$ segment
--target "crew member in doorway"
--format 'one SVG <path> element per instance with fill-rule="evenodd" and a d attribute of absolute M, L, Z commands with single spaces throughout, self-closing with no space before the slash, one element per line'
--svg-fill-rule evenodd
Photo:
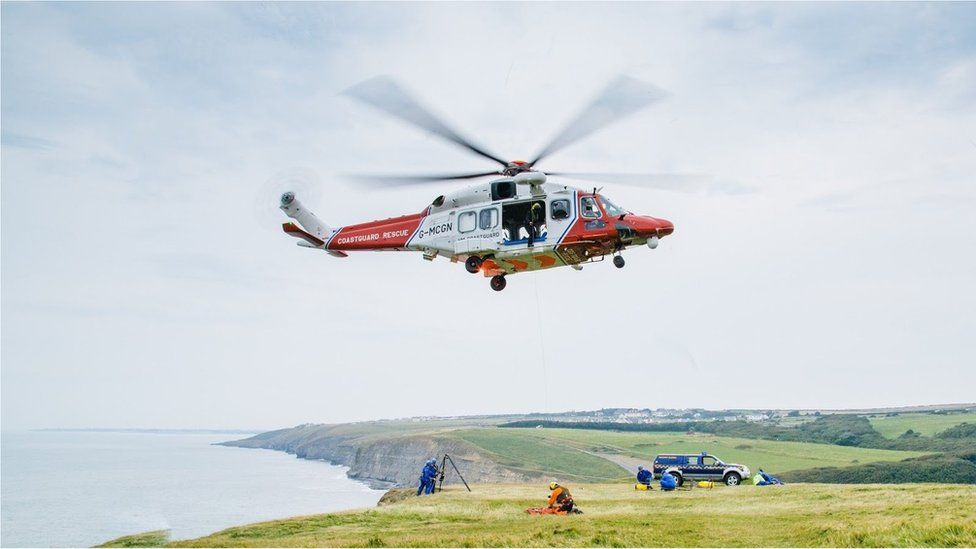
<path fill-rule="evenodd" d="M 543 212 L 541 204 L 538 202 L 533 202 L 527 213 L 525 227 L 528 234 L 528 247 L 533 247 L 534 241 L 538 235 L 538 228 L 543 218 Z"/>

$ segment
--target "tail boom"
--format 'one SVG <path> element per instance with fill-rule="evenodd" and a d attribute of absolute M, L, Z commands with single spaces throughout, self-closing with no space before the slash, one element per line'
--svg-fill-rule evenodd
<path fill-rule="evenodd" d="M 427 214 L 427 210 L 419 213 L 353 225 L 345 226 L 336 231 L 326 244 L 326 250 L 345 251 L 397 251 L 406 250 L 408 243 L 422 223 Z"/>
<path fill-rule="evenodd" d="M 289 217 L 298 222 L 283 223 L 282 228 L 285 233 L 299 239 L 299 246 L 326 250 L 331 256 L 346 257 L 346 251 L 398 251 L 408 249 L 408 244 L 415 235 L 429 212 L 429 207 L 419 213 L 341 227 L 337 229 L 333 229 L 319 219 L 300 202 L 292 191 L 281 195 L 280 209 Z"/>

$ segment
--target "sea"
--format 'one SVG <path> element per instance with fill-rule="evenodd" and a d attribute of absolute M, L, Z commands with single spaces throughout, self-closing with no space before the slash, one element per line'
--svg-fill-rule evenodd
<path fill-rule="evenodd" d="M 196 537 L 236 525 L 272 519 L 374 506 L 383 493 L 346 476 L 347 468 L 320 461 L 298 459 L 284 452 L 218 446 L 213 443 L 244 438 L 247 434 L 210 432 L 13 431 L 0 433 L 0 546 L 5 547 L 89 547 L 123 535 L 163 529 L 170 530 L 172 539 Z"/>

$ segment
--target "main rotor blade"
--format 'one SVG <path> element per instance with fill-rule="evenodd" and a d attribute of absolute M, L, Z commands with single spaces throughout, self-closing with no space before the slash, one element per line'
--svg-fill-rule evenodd
<path fill-rule="evenodd" d="M 489 172 L 462 174 L 444 174 L 422 175 L 403 176 L 387 175 L 353 175 L 349 177 L 372 186 L 380 187 L 407 186 L 435 182 L 472 179 L 489 176 L 499 176 L 499 171 L 490 171 Z"/>
<path fill-rule="evenodd" d="M 545 146 L 528 165 L 533 166 L 550 154 L 571 144 L 622 118 L 666 97 L 668 93 L 656 87 L 626 76 L 620 75 L 609 84 L 601 93 Z"/>
<path fill-rule="evenodd" d="M 419 104 L 392 79 L 387 76 L 379 76 L 360 83 L 344 91 L 343 94 L 355 99 L 441 137 L 506 167 L 508 162 L 475 145 L 470 141 L 464 138 Z"/>
<path fill-rule="evenodd" d="M 644 173 L 590 173 L 568 172 L 545 172 L 547 176 L 562 177 L 579 180 L 645 187 L 678 192 L 695 193 L 743 194 L 753 191 L 750 188 L 731 181 L 719 181 L 714 176 L 695 174 Z"/>

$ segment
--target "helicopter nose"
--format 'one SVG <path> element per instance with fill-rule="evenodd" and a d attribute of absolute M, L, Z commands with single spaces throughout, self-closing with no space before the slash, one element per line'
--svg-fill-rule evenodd
<path fill-rule="evenodd" d="M 669 220 L 647 216 L 634 216 L 631 220 L 632 225 L 639 235 L 646 238 L 653 236 L 661 237 L 672 234 L 674 230 L 674 225 Z"/>
<path fill-rule="evenodd" d="M 672 234 L 674 230 L 674 226 L 672 222 L 664 219 L 656 219 L 658 225 L 656 229 L 658 236 L 664 236 Z"/>

